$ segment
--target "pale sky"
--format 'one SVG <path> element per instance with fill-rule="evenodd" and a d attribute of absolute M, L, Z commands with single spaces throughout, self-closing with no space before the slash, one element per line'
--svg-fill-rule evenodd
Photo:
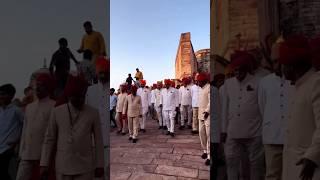
<path fill-rule="evenodd" d="M 0 64 L 0 84 L 11 83 L 17 88 L 17 96 L 20 97 L 23 95 L 23 90 L 27 85 L 32 72 L 42 67 L 44 58 L 46 58 L 48 66 L 52 55 L 58 48 L 58 39 L 64 37 L 68 39 L 70 48 L 78 60 L 82 60 L 82 57 L 76 51 L 80 45 L 81 39 L 84 33 L 83 26 L 83 22 L 88 20 L 92 22 L 95 29 L 103 34 L 106 41 L 109 55 L 109 13 L 108 0 L 98 1 L 84 0 L 1 0 L 0 13 L 0 20 L 1 24 L 0 33 L 1 44 L 0 53 L 1 57 Z"/>
<path fill-rule="evenodd" d="M 181 33 L 187 32 L 191 32 L 191 38 L 195 51 L 201 49 L 210 48 L 210 0 L 111 0 L 111 42 L 110 46 L 111 50 L 111 87 L 118 88 L 120 84 L 124 82 L 129 72 L 134 76 L 137 66 L 144 74 L 144 79 L 146 79 L 148 84 L 154 83 L 158 80 L 162 80 L 166 78 L 174 78 L 174 67 L 176 54 Z"/>

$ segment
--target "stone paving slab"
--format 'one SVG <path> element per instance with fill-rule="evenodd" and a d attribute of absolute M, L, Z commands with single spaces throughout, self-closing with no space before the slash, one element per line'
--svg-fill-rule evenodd
<path fill-rule="evenodd" d="M 139 133 L 138 138 L 138 142 L 134 144 L 128 140 L 128 135 L 123 136 L 116 133 L 116 129 L 110 132 L 111 142 L 110 159 L 111 167 L 110 165 L 111 180 L 184 180 L 209 179 L 209 167 L 204 165 L 204 161 L 201 157 L 202 153 L 199 137 L 191 134 L 191 130 L 187 129 L 183 130 L 176 129 L 175 133 L 175 137 L 165 135 L 166 131 L 158 130 L 158 125 L 156 121 L 152 120 L 147 120 L 147 133 Z"/>
<path fill-rule="evenodd" d="M 155 173 L 168 175 L 177 176 L 188 177 L 193 178 L 197 178 L 198 176 L 198 170 L 196 169 L 187 168 L 179 167 L 164 165 L 160 165 L 156 168 Z"/>

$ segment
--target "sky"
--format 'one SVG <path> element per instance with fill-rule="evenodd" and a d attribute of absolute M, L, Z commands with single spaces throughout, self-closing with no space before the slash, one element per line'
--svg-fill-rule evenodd
<path fill-rule="evenodd" d="M 191 32 L 191 39 L 195 51 L 206 48 L 210 48 L 210 0 L 111 0 L 110 29 L 111 36 L 110 43 L 111 68 L 110 85 L 114 88 L 118 88 L 120 84 L 124 82 L 127 77 L 128 73 L 135 74 L 135 69 L 138 68 L 142 71 L 146 80 L 149 85 L 165 78 L 174 78 L 175 70 L 175 59 L 180 38 L 181 33 L 187 32 Z"/>
<path fill-rule="evenodd" d="M 93 22 L 94 29 L 102 33 L 106 41 L 106 44 L 109 44 L 109 32 L 110 28 L 109 15 L 109 7 L 108 0 L 99 1 L 79 0 L 56 0 L 52 1 L 36 0 L 1 0 L 0 13 L 0 20 L 1 24 L 0 33 L 1 44 L 0 49 L 0 84 L 11 83 L 17 88 L 17 97 L 23 96 L 23 90 L 28 84 L 29 79 L 32 72 L 42 67 L 44 58 L 47 58 L 48 65 L 52 55 L 58 48 L 58 39 L 64 37 L 68 39 L 69 43 L 69 47 L 79 61 L 83 59 L 76 51 L 80 46 L 81 39 L 84 33 L 83 26 L 83 22 L 89 20 Z M 107 45 L 107 52 L 109 55 L 109 46 Z"/>

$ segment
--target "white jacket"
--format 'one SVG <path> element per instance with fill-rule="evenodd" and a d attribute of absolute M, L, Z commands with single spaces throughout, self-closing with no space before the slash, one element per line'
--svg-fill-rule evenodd
<path fill-rule="evenodd" d="M 198 119 L 201 120 L 205 120 L 204 117 L 204 113 L 206 112 L 210 114 L 210 84 L 206 84 L 204 87 L 200 88 L 199 95 L 199 104 Z M 208 118 L 210 121 L 210 116 Z"/>
<path fill-rule="evenodd" d="M 194 84 L 191 88 L 191 92 L 192 104 L 193 109 L 194 107 L 198 107 L 199 97 L 199 92 L 200 88 L 199 86 Z"/>
<path fill-rule="evenodd" d="M 181 86 L 179 90 L 179 104 L 181 104 L 183 106 L 188 105 L 192 105 L 191 87 L 193 86 L 188 85 L 187 87 Z"/>
<path fill-rule="evenodd" d="M 292 91 L 294 87 L 290 83 L 290 82 L 280 77 L 273 73 L 263 78 L 260 83 L 258 94 L 259 109 L 263 119 L 263 144 L 284 144 L 284 140 L 285 126 L 288 113 L 288 101 Z"/>
<path fill-rule="evenodd" d="M 142 108 L 148 108 L 150 104 L 150 100 L 151 96 L 150 90 L 146 88 L 139 88 L 137 91 L 137 96 L 138 94 L 141 98 L 142 106 Z"/>
<path fill-rule="evenodd" d="M 171 87 L 168 89 L 164 89 L 161 94 L 160 103 L 162 106 L 163 104 L 163 108 L 164 112 L 166 110 L 174 111 L 178 106 L 179 108 L 179 97 L 177 89 Z"/>

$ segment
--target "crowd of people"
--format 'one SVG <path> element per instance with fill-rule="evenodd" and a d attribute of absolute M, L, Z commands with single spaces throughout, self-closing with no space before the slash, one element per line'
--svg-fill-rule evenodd
<path fill-rule="evenodd" d="M 201 145 L 203 152 L 202 158 L 205 159 L 205 164 L 210 166 L 210 118 L 209 114 L 210 110 L 210 82 L 209 74 L 203 73 L 199 73 L 189 77 L 185 77 L 180 80 L 165 79 L 164 81 L 159 81 L 153 84 L 149 87 L 144 79 L 141 71 L 137 68 L 135 78 L 135 83 L 130 73 L 125 83 L 120 85 L 120 93 L 115 94 L 115 89 L 111 88 L 110 101 L 110 107 L 111 121 L 118 129 L 118 134 L 124 135 L 129 134 L 129 141 L 137 144 L 139 132 L 145 133 L 148 128 L 146 125 L 147 119 L 153 119 L 158 121 L 159 125 L 159 130 L 166 131 L 166 135 L 170 135 L 171 137 L 175 137 L 175 125 L 179 124 L 179 130 L 190 129 L 192 134 L 200 134 Z M 182 86 L 178 83 L 182 82 Z"/>
<path fill-rule="evenodd" d="M 261 58 L 250 51 L 237 51 L 231 55 L 231 63 L 229 67 L 232 76 L 216 75 L 214 84 L 219 90 L 219 96 L 212 99 L 217 105 L 210 111 L 218 115 L 219 129 L 212 134 L 213 142 L 213 167 L 212 178 L 218 178 L 232 180 L 244 179 L 259 180 L 277 180 L 320 179 L 319 173 L 320 157 L 319 141 L 320 93 L 319 59 L 320 39 L 308 39 L 300 35 L 292 35 L 285 37 L 280 37 L 272 46 L 270 57 L 273 66 L 271 71 L 260 66 Z M 218 167 L 226 167 L 224 173 L 217 174 Z M 213 125 L 215 119 L 211 119 Z"/>
<path fill-rule="evenodd" d="M 33 82 L 24 90 L 25 96 L 22 101 L 15 99 L 16 90 L 13 84 L 0 85 L 0 180 L 6 180 L 15 179 L 19 180 L 56 179 L 61 180 L 72 179 L 87 180 L 97 178 L 109 177 L 108 166 L 109 147 L 108 134 L 108 97 L 109 61 L 106 57 L 106 52 L 103 37 L 99 32 L 93 30 L 91 22 L 85 22 L 83 26 L 86 33 L 83 37 L 78 53 L 83 53 L 83 61 L 78 61 L 68 47 L 68 41 L 64 37 L 59 40 L 59 48 L 53 55 L 48 72 L 37 73 Z M 18 166 L 13 177 L 9 175 L 9 164 L 14 156 L 18 156 Z M 70 62 L 72 58 L 78 69 L 74 72 L 70 72 Z"/>

